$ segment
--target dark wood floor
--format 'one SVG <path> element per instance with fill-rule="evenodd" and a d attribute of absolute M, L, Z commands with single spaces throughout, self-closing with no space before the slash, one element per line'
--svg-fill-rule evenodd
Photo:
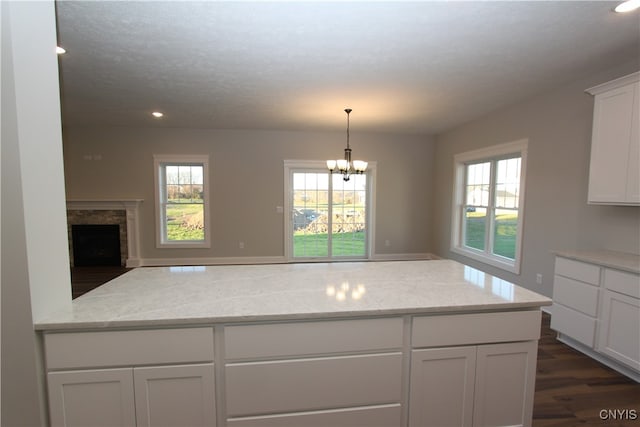
<path fill-rule="evenodd" d="M 543 314 L 541 337 L 539 344 L 535 395 L 534 402 L 533 427 L 564 427 L 577 426 L 640 427 L 640 384 L 639 384 L 564 344 L 556 340 L 556 332 L 550 329 L 550 315 Z M 619 410 L 617 419 L 604 420 L 599 417 L 602 410 Z"/>
<path fill-rule="evenodd" d="M 533 427 L 605 426 L 610 427 L 640 427 L 640 385 L 624 376 L 560 342 L 556 338 L 556 332 L 550 329 L 550 316 L 545 313 L 542 320 L 541 337 L 539 344 L 536 383 L 533 416 Z M 77 267 L 72 269 L 72 285 L 74 298 L 130 270 L 126 268 L 116 267 Z M 624 414 L 626 409 L 627 418 L 633 418 L 632 414 L 636 414 L 635 419 L 601 420 L 600 415 L 602 410 L 619 410 L 618 414 Z"/>
<path fill-rule="evenodd" d="M 72 297 L 74 299 L 83 294 L 131 270 L 130 268 L 114 266 L 107 266 L 103 267 L 71 267 Z"/>

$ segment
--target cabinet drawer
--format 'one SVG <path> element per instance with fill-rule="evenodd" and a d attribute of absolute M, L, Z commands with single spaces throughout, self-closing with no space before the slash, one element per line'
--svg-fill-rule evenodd
<path fill-rule="evenodd" d="M 413 319 L 412 347 L 432 347 L 517 341 L 536 340 L 540 337 L 541 321 L 541 314 L 540 310 L 530 311 L 507 312 L 501 313 L 486 313 L 451 315 L 442 315 L 418 317 Z"/>
<path fill-rule="evenodd" d="M 596 319 L 562 305 L 554 303 L 552 309 L 551 324 L 551 328 L 568 336 L 590 347 L 594 346 Z"/>
<path fill-rule="evenodd" d="M 279 361 L 272 361 L 230 364 L 226 365 L 226 395 L 228 417 L 305 411 L 356 406 L 396 403 L 400 401 L 402 356 L 400 352 L 371 355 L 333 357 Z"/>
<path fill-rule="evenodd" d="M 553 300 L 588 315 L 595 317 L 597 313 L 598 298 L 599 288 L 571 279 L 561 276 L 556 275 L 554 279 Z"/>
<path fill-rule="evenodd" d="M 232 427 L 325 427 L 329 426 L 334 427 L 400 427 L 401 417 L 401 404 L 351 408 L 323 411 L 304 412 L 241 418 L 227 419 L 227 426 Z"/>
<path fill-rule="evenodd" d="M 581 281 L 593 285 L 598 286 L 600 282 L 600 267 L 593 265 L 560 257 L 556 257 L 555 264 L 555 274 Z"/>
<path fill-rule="evenodd" d="M 638 275 L 610 269 L 605 269 L 604 278 L 604 284 L 606 288 L 635 298 L 640 298 L 640 276 Z"/>
<path fill-rule="evenodd" d="M 213 361 L 213 328 L 180 328 L 171 329 L 94 332 L 52 333 L 44 335 L 47 369 L 85 368 L 90 367 L 147 365 L 166 363 L 181 363 Z"/>
<path fill-rule="evenodd" d="M 240 359 L 261 358 L 283 356 L 298 356 L 345 352 L 387 350 L 398 349 L 402 348 L 403 322 L 401 317 L 376 319 L 306 322 L 269 324 L 265 325 L 242 325 L 225 327 L 225 349 L 226 359 Z"/>

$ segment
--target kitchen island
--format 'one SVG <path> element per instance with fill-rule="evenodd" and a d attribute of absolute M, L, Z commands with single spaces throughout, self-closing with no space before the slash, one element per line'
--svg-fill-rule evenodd
<path fill-rule="evenodd" d="M 552 302 L 547 298 L 452 260 L 422 261 L 138 268 L 73 301 L 70 311 L 58 313 L 36 324 L 43 338 L 52 425 L 80 425 L 94 423 L 121 425 L 302 426 L 529 425 L 531 421 L 537 347 L 540 330 L 540 307 Z"/>

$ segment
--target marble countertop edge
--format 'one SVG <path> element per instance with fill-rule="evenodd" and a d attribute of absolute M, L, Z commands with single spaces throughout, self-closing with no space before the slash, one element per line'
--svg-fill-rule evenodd
<path fill-rule="evenodd" d="M 552 301 L 544 297 L 538 301 L 532 301 L 517 303 L 506 303 L 457 306 L 379 310 L 323 312 L 276 314 L 211 316 L 201 317 L 138 319 L 103 321 L 63 321 L 49 322 L 45 321 L 39 322 L 34 325 L 35 330 L 45 332 L 49 331 L 64 332 L 112 329 L 154 328 L 161 327 L 210 327 L 221 324 L 237 324 L 259 322 L 313 321 L 330 320 L 339 320 L 359 318 L 406 316 L 461 314 L 480 313 L 539 309 L 543 306 L 550 306 Z"/>
<path fill-rule="evenodd" d="M 551 252 L 555 255 L 574 260 L 579 261 L 596 264 L 601 266 L 625 271 L 636 274 L 640 274 L 640 255 L 622 252 L 607 250 L 555 250 Z"/>

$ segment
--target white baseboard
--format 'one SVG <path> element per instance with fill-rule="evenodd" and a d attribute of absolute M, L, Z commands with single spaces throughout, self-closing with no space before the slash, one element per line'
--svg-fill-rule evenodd
<path fill-rule="evenodd" d="M 441 258 L 433 254 L 429 253 L 406 253 L 402 254 L 374 254 L 371 259 L 373 261 L 393 261 L 416 260 L 436 260 Z"/>
<path fill-rule="evenodd" d="M 264 257 L 220 257 L 186 258 L 144 258 L 136 259 L 135 262 L 127 262 L 127 267 L 172 266 L 220 265 L 237 265 L 260 264 L 271 264 L 288 263 L 287 259 L 283 256 L 268 256 Z M 406 254 L 376 254 L 368 261 L 393 261 L 416 260 L 429 260 L 442 259 L 431 253 L 408 253 Z"/>
<path fill-rule="evenodd" d="M 270 264 L 285 263 L 286 259 L 284 257 L 277 256 L 273 257 L 218 257 L 196 258 L 149 258 L 141 259 L 141 266 L 185 266 L 208 265 L 233 265 L 256 264 Z"/>

